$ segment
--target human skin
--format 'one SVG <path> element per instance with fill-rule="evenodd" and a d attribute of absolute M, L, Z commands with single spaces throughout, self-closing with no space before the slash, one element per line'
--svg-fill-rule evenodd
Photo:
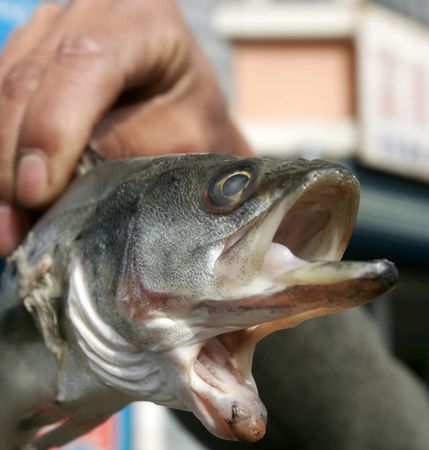
<path fill-rule="evenodd" d="M 19 29 L 11 36 L 0 58 L 0 210 L 0 256 L 7 256 L 22 240 L 31 222 L 32 211 L 46 208 L 63 192 L 73 174 L 80 155 L 89 142 L 105 158 L 158 155 L 181 152 L 221 152 L 245 155 L 251 152 L 231 119 L 211 67 L 185 23 L 173 0 L 92 0 L 74 0 L 65 5 L 46 3 L 39 8 L 27 25 Z"/>

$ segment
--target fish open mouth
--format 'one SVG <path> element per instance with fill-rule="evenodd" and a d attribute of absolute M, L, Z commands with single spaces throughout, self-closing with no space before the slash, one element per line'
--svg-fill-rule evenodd
<path fill-rule="evenodd" d="M 236 232 L 227 240 L 222 254 L 218 259 L 216 266 L 219 276 L 219 282 L 229 298 L 236 288 L 238 298 L 268 291 L 276 287 L 275 278 L 299 267 L 315 261 L 336 261 L 341 257 L 350 238 L 356 217 L 359 198 L 359 189 L 356 179 L 347 171 L 336 168 L 329 171 L 317 172 L 295 192 L 277 200 L 270 208 L 259 217 Z"/>
<path fill-rule="evenodd" d="M 195 413 L 212 433 L 226 439 L 253 442 L 258 440 L 265 434 L 266 410 L 260 399 L 251 372 L 251 366 L 255 345 L 261 339 L 276 330 L 293 326 L 307 319 L 331 313 L 361 304 L 386 291 L 396 283 L 397 275 L 395 267 L 389 261 L 359 262 L 338 262 L 344 252 L 354 225 L 358 206 L 359 190 L 356 179 L 346 170 L 335 167 L 331 170 L 315 172 L 298 191 L 281 197 L 264 213 L 229 237 L 216 264 L 219 298 L 205 302 L 201 306 L 207 313 L 207 327 L 211 327 L 216 335 L 206 342 L 196 358 L 191 376 L 191 387 L 195 395 Z"/>

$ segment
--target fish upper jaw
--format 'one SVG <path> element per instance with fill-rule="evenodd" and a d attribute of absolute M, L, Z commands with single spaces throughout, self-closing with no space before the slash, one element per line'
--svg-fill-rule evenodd
<path fill-rule="evenodd" d="M 335 167 L 310 174 L 308 180 L 298 189 L 290 193 L 286 193 L 257 218 L 241 228 L 226 239 L 224 247 L 215 264 L 214 271 L 216 281 L 212 299 L 220 298 L 244 297 L 271 291 L 274 286 L 273 278 L 280 274 L 312 261 L 338 260 L 342 255 L 350 238 L 356 217 L 359 198 L 359 188 L 356 180 L 349 172 Z"/>

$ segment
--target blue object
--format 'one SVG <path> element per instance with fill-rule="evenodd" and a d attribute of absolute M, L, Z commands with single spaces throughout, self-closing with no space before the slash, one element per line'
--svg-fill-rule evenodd
<path fill-rule="evenodd" d="M 133 407 L 134 406 L 130 405 L 124 409 L 120 413 L 119 417 L 120 423 L 120 431 L 121 429 L 120 435 L 119 450 L 133 450 Z"/>
<path fill-rule="evenodd" d="M 6 42 L 8 37 L 15 28 L 22 25 L 28 21 L 33 12 L 40 3 L 40 0 L 0 0 L 0 51 Z"/>

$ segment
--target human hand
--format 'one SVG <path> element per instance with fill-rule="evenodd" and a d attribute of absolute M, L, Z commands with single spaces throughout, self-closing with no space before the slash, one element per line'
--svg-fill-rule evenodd
<path fill-rule="evenodd" d="M 6 46 L 0 60 L 0 257 L 9 254 L 21 241 L 29 224 L 28 209 L 46 207 L 61 194 L 73 174 L 77 160 L 88 142 L 104 156 L 108 158 L 181 152 L 216 151 L 247 154 L 249 149 L 228 115 L 227 108 L 209 64 L 185 24 L 173 0 L 99 0 L 95 1 L 75 0 L 65 5 L 48 3 L 40 7 L 29 23 L 13 35 Z"/>

